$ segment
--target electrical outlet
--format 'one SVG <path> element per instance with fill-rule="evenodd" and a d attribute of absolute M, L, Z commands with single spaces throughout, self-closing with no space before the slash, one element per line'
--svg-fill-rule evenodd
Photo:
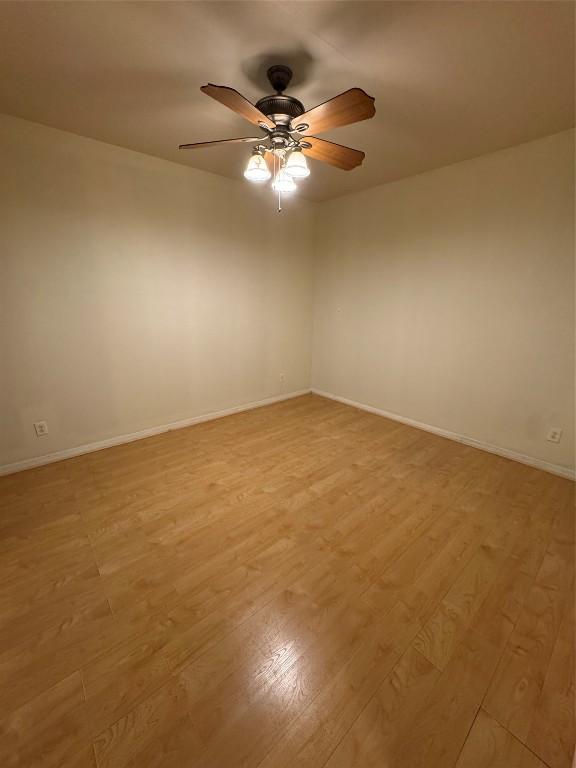
<path fill-rule="evenodd" d="M 561 439 L 563 430 L 557 427 L 552 427 L 549 431 L 547 437 L 547 441 L 554 443 L 559 443 Z"/>
<path fill-rule="evenodd" d="M 48 427 L 46 421 L 40 421 L 33 424 L 37 438 L 48 434 Z"/>

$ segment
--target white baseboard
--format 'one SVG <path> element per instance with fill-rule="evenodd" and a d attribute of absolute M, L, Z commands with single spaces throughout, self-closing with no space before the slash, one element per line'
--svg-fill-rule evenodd
<path fill-rule="evenodd" d="M 572 480 L 576 480 L 576 474 L 575 470 L 518 453 L 509 449 L 496 446 L 434 426 L 417 421 L 388 411 L 364 404 L 320 390 L 313 388 L 311 393 L 360 409 L 434 434 L 460 443 L 510 459 L 553 474 Z"/>
<path fill-rule="evenodd" d="M 146 438 L 169 431 L 186 427 L 301 396 L 311 392 L 317 395 L 429 432 L 448 439 L 516 461 L 571 480 L 576 480 L 576 472 L 568 468 L 524 455 L 508 449 L 481 442 L 475 439 L 389 412 L 384 410 L 313 388 L 305 389 L 236 406 L 219 411 L 208 413 L 124 435 L 117 436 L 100 441 L 0 466 L 0 476 L 6 475 L 60 461 L 88 453 Z"/>
<path fill-rule="evenodd" d="M 122 435 L 56 452 L 0 466 L 0 476 L 6 475 L 60 461 L 88 453 L 131 442 L 174 430 L 180 429 L 204 422 L 217 419 L 237 413 L 261 407 L 297 397 L 310 393 L 309 388 L 232 407 L 216 412 L 212 412 L 139 431 L 134 433 Z"/>

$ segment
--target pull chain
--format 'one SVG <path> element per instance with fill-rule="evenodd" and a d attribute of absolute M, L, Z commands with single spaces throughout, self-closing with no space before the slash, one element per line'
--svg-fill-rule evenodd
<path fill-rule="evenodd" d="M 275 179 L 280 170 L 280 157 L 274 153 L 274 157 Z M 278 213 L 280 213 L 282 209 L 281 206 L 281 191 L 282 190 L 278 189 Z"/>

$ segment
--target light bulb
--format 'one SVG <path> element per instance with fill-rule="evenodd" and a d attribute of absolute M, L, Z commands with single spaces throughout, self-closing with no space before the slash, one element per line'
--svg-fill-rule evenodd
<path fill-rule="evenodd" d="M 259 153 L 254 153 L 250 158 L 244 173 L 246 179 L 253 182 L 260 182 L 267 181 L 271 176 L 270 172 L 263 156 Z"/>
<path fill-rule="evenodd" d="M 296 185 L 291 175 L 288 174 L 285 168 L 281 168 L 277 174 L 272 184 L 273 191 L 286 193 L 296 191 Z"/>
<path fill-rule="evenodd" d="M 299 179 L 308 177 L 310 173 L 307 163 L 306 158 L 300 149 L 295 149 L 290 155 L 285 167 L 288 174 L 294 178 Z"/>

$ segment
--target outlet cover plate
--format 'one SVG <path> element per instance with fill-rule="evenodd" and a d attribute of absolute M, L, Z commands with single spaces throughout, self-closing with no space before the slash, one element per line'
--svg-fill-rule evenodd
<path fill-rule="evenodd" d="M 553 427 L 549 430 L 547 437 L 547 441 L 554 443 L 559 443 L 561 439 L 563 430 L 561 428 Z"/>
<path fill-rule="evenodd" d="M 34 422 L 34 427 L 37 438 L 48 434 L 48 427 L 45 421 Z"/>

